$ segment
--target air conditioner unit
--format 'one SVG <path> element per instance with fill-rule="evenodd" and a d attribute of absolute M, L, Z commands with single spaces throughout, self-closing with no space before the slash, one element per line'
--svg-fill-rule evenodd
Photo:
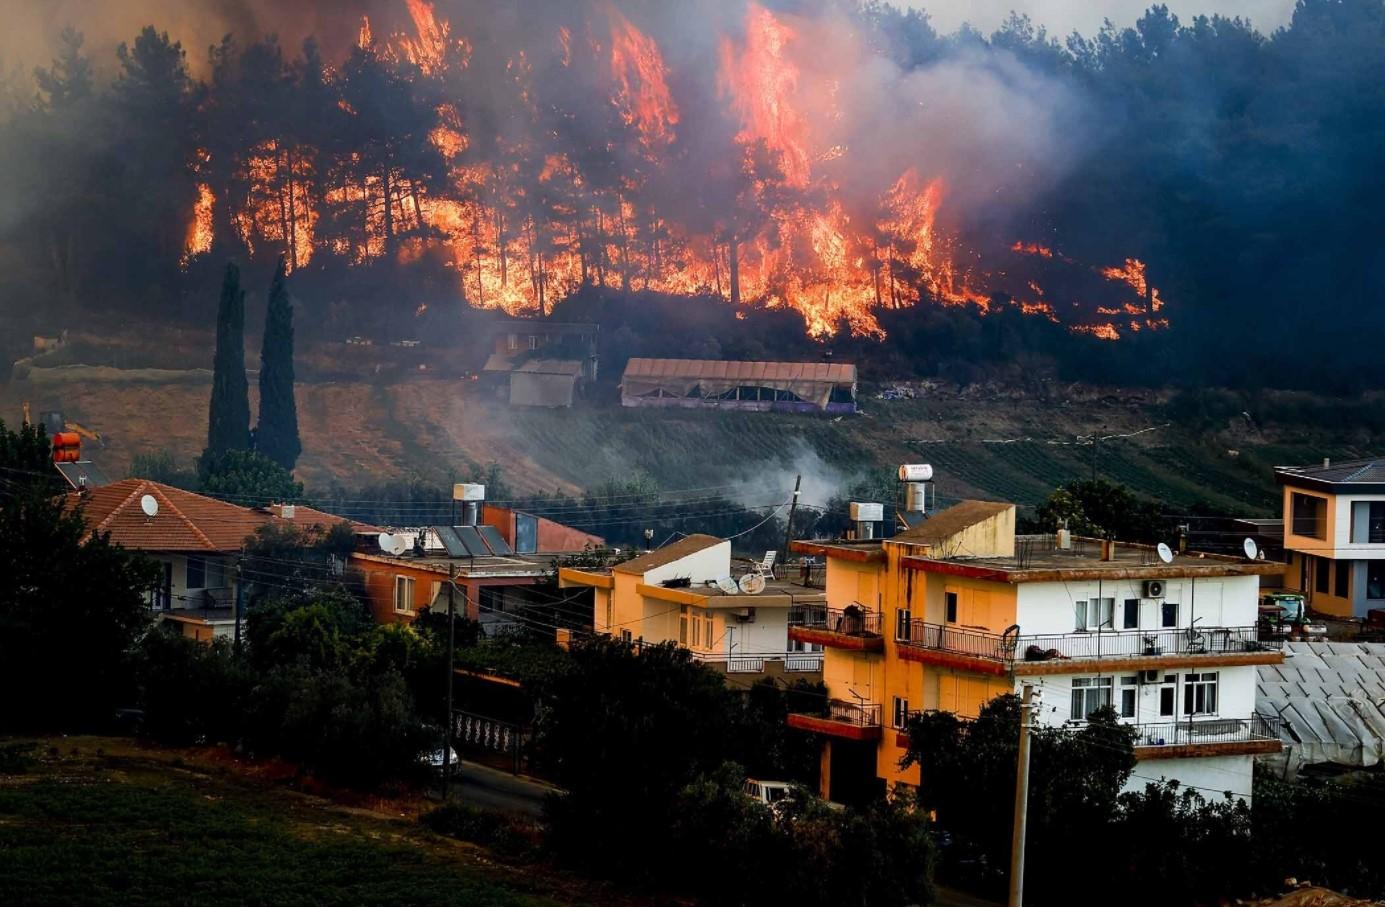
<path fill-rule="evenodd" d="M 1140 679 L 1142 683 L 1149 684 L 1160 683 L 1160 672 L 1157 670 L 1145 670 L 1140 673 Z"/>
<path fill-rule="evenodd" d="M 1154 579 L 1143 581 L 1143 597 L 1147 599 L 1162 599 L 1165 595 L 1165 584 L 1163 580 Z"/>
<path fill-rule="evenodd" d="M 756 609 L 752 607 L 736 609 L 733 613 L 738 622 L 745 623 L 755 622 L 756 616 Z"/>

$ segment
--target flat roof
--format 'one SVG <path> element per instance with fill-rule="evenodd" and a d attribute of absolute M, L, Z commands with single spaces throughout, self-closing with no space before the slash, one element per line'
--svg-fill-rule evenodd
<path fill-rule="evenodd" d="M 455 568 L 458 578 L 521 578 L 542 576 L 552 570 L 555 554 L 545 554 L 500 556 L 450 557 L 443 553 L 434 554 L 393 556 L 379 553 L 352 552 L 351 559 L 391 566 L 404 567 L 447 575 L 450 568 Z"/>
<path fill-rule="evenodd" d="M 1102 541 L 1097 539 L 1074 538 L 1070 549 L 1059 549 L 1053 536 L 1016 536 L 1016 555 L 1009 557 L 932 558 L 915 556 L 902 558 L 902 565 L 910 569 L 1011 583 L 1096 579 L 1170 579 L 1205 576 L 1271 575 L 1284 573 L 1286 564 L 1198 552 L 1177 553 L 1167 565 L 1160 560 L 1154 546 L 1112 542 L 1109 560 L 1102 558 Z"/>

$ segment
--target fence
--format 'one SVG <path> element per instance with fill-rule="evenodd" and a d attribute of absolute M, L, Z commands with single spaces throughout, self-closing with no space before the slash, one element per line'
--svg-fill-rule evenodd
<path fill-rule="evenodd" d="M 950 625 L 939 625 L 915 619 L 898 625 L 896 629 L 896 640 L 903 645 L 942 650 L 1008 663 L 1013 659 L 1015 648 L 1014 638 Z"/>
<path fill-rule="evenodd" d="M 513 772 L 518 773 L 528 757 L 527 742 L 528 734 L 520 725 L 468 712 L 458 710 L 453 712 L 453 742 L 457 747 L 492 756 L 504 757 Z"/>
<path fill-rule="evenodd" d="M 1165 655 L 1186 655 L 1257 651 L 1267 649 L 1258 640 L 1258 629 L 1254 626 L 1191 628 L 1156 630 L 1099 631 L 1019 636 L 1017 648 L 1020 658 L 1027 661 L 1040 661 L 1055 658 L 1079 659 L 1084 658 L 1141 657 Z"/>
<path fill-rule="evenodd" d="M 878 704 L 851 702 L 833 699 L 829 701 L 827 717 L 831 720 L 866 727 L 880 726 L 882 706 Z"/>
<path fill-rule="evenodd" d="M 859 605 L 852 605 L 842 609 L 816 605 L 794 606 L 789 609 L 788 622 L 790 626 L 801 626 L 808 629 L 818 629 L 850 636 L 880 636 L 882 614 L 876 611 L 870 611 Z"/>
<path fill-rule="evenodd" d="M 1142 724 L 1134 725 L 1137 731 L 1136 747 L 1147 747 L 1250 742 L 1257 741 L 1276 741 L 1280 739 L 1281 720 L 1277 717 L 1255 713 L 1251 717 L 1243 719 L 1214 718 L 1181 722 Z"/>

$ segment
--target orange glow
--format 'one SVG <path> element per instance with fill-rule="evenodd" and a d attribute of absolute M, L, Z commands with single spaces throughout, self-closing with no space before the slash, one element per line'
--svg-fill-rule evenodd
<path fill-rule="evenodd" d="M 1040 244 L 1017 241 L 1011 246 L 1012 250 L 1018 253 L 1046 258 L 1053 258 L 1054 254 L 1053 250 Z"/>
<path fill-rule="evenodd" d="M 811 169 L 808 148 L 808 123 L 795 107 L 794 96 L 799 86 L 800 70 L 788 54 L 795 37 L 794 31 L 767 9 L 752 1 L 747 13 L 745 46 L 738 49 L 730 39 L 723 39 L 721 47 L 722 86 L 742 124 L 736 139 L 747 145 L 762 140 L 775 155 L 789 185 L 801 188 L 809 183 Z"/>
<path fill-rule="evenodd" d="M 1105 341 L 1119 341 L 1121 337 L 1116 327 L 1109 322 L 1091 325 L 1087 324 L 1071 325 L 1070 330 L 1075 333 L 1084 333 Z"/>
<path fill-rule="evenodd" d="M 672 127 L 679 123 L 679 113 L 666 80 L 666 69 L 662 55 L 655 41 L 640 31 L 612 5 L 608 5 L 612 33 L 611 68 L 616 91 L 613 101 L 626 123 L 636 128 L 646 149 L 669 144 L 673 139 Z"/>
<path fill-rule="evenodd" d="M 1138 259 L 1128 258 L 1122 267 L 1105 268 L 1102 272 L 1105 277 L 1114 281 L 1123 281 L 1133 288 L 1140 298 L 1147 301 L 1150 312 L 1158 312 L 1163 306 L 1163 301 L 1159 296 L 1158 290 L 1149 286 L 1146 275 L 1146 265 Z"/>
<path fill-rule="evenodd" d="M 361 25 L 358 32 L 357 45 L 360 49 L 368 49 L 373 45 L 374 41 L 371 25 L 368 16 L 362 16 Z"/>
<path fill-rule="evenodd" d="M 181 262 L 184 267 L 195 256 L 209 252 L 212 248 L 213 236 L 213 213 L 215 197 L 210 187 L 205 182 L 197 186 L 198 197 L 194 205 L 193 214 L 188 227 Z"/>

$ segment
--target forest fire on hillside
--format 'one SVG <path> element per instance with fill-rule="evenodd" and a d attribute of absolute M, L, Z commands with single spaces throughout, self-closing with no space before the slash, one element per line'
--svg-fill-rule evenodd
<path fill-rule="evenodd" d="M 337 135 L 359 134 L 359 144 L 329 148 L 301 137 L 259 139 L 220 165 L 226 187 L 202 181 L 189 217 L 184 262 L 211 251 L 227 229 L 250 255 L 284 254 L 291 270 L 333 256 L 353 266 L 388 260 L 407 265 L 425 258 L 454 272 L 461 292 L 472 305 L 538 315 L 583 285 L 717 296 L 736 306 L 792 307 L 815 337 L 840 331 L 883 337 L 876 313 L 928 303 L 991 312 L 999 304 L 1105 339 L 1168 326 L 1159 292 L 1148 284 L 1144 262 L 1129 257 L 1116 267 L 1087 267 L 1043 245 L 1009 239 L 982 243 L 964 238 L 965 211 L 947 174 L 929 171 L 926 154 L 911 163 L 864 166 L 860 157 L 873 138 L 852 125 L 857 115 L 845 94 L 866 51 L 855 47 L 824 55 L 819 38 L 826 26 L 752 3 L 715 38 L 715 75 L 685 72 L 653 36 L 608 0 L 582 6 L 582 18 L 534 24 L 531 44 L 499 51 L 424 0 L 401 0 L 400 30 L 390 33 L 366 17 L 345 60 L 321 67 L 320 89 L 337 97 L 329 107 Z M 451 91 L 484 56 L 505 55 L 491 91 L 503 116 L 477 114 Z M 1043 289 L 1053 268 L 1079 272 L 1097 298 L 1057 299 Z M 572 113 L 589 88 L 608 101 L 604 118 Z M 701 103 L 684 99 L 698 77 L 712 84 Z M 405 109 L 425 111 L 422 123 L 399 114 Z"/>

